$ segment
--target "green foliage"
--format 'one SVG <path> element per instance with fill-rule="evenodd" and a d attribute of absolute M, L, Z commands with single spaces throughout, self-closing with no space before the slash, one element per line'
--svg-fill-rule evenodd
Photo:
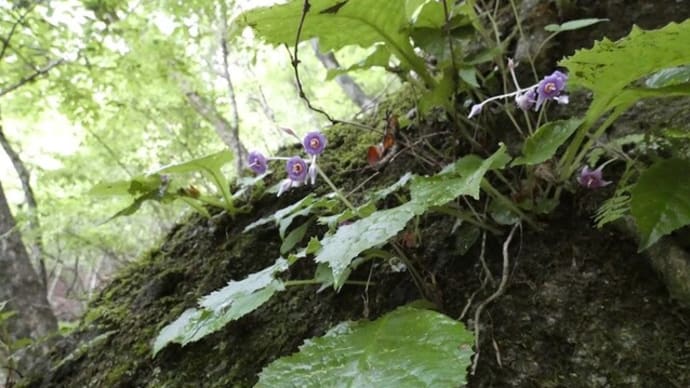
<path fill-rule="evenodd" d="M 172 164 L 161 168 L 145 176 L 141 176 L 128 180 L 99 183 L 90 190 L 90 195 L 103 196 L 119 196 L 128 195 L 135 198 L 130 205 L 114 214 L 108 221 L 118 217 L 131 215 L 140 209 L 144 202 L 151 200 L 163 203 L 169 203 L 175 200 L 180 199 L 208 218 L 209 214 L 202 204 L 208 204 L 223 208 L 232 214 L 235 210 L 233 203 L 233 197 L 229 190 L 229 183 L 222 171 L 223 167 L 234 159 L 232 153 L 228 151 L 222 151 L 186 162 Z M 207 196 L 203 195 L 192 185 L 180 183 L 177 178 L 170 178 L 178 174 L 183 176 L 194 173 L 200 173 L 215 184 L 217 190 L 221 193 L 223 200 L 219 201 Z"/>
<path fill-rule="evenodd" d="M 385 387 L 389 386 L 406 387 L 457 387 L 466 383 L 464 370 L 469 366 L 472 353 L 471 347 L 473 336 L 461 323 L 436 312 L 412 307 L 401 307 L 371 322 L 346 322 L 336 326 L 322 337 L 306 341 L 298 353 L 276 360 L 263 369 L 257 387 Z"/>
<path fill-rule="evenodd" d="M 305 22 L 301 31 L 300 42 L 318 37 L 320 46 L 324 51 L 337 50 L 349 45 L 357 45 L 367 47 L 383 42 L 388 50 L 394 54 L 406 68 L 414 70 L 430 87 L 436 83 L 426 69 L 424 62 L 414 51 L 404 27 L 410 23 L 410 17 L 418 7 L 429 0 L 406 1 L 402 4 L 397 0 L 384 0 L 373 3 L 366 0 L 352 0 L 338 3 L 328 0 L 310 1 L 310 8 L 305 10 L 303 0 L 294 0 L 285 4 L 253 9 L 242 14 L 239 19 L 243 26 L 250 26 L 268 43 L 275 45 L 284 44 L 294 45 L 296 39 L 301 17 L 306 12 Z M 375 53 L 379 58 L 380 53 Z"/>
<path fill-rule="evenodd" d="M 440 206 L 445 204 L 461 195 L 467 195 L 475 199 L 479 199 L 480 186 L 485 174 L 490 170 L 503 168 L 509 160 L 505 147 L 503 145 L 490 157 L 484 160 L 475 155 L 467 155 L 445 168 L 439 173 L 431 177 L 414 177 L 411 186 L 412 201 L 418 208 L 416 213 L 421 214 L 431 207 Z"/>
<path fill-rule="evenodd" d="M 464 194 L 478 199 L 481 182 L 489 170 L 502 168 L 509 161 L 503 146 L 490 157 L 484 160 L 474 155 L 469 155 L 450 165 L 437 175 L 430 177 L 413 177 L 410 189 L 412 198 L 409 202 L 394 208 L 378 211 L 350 224 L 342 226 L 334 234 L 325 236 L 320 242 L 321 248 L 314 259 L 318 263 L 328 263 L 333 273 L 334 287 L 340 289 L 349 273 L 348 269 L 353 259 L 366 250 L 382 245 L 401 231 L 412 217 L 425 213 L 431 208 L 443 205 Z M 395 183 L 396 188 L 400 185 Z"/>
<path fill-rule="evenodd" d="M 627 37 L 615 42 L 605 39 L 596 43 L 592 49 L 579 50 L 572 56 L 559 63 L 569 69 L 569 84 L 586 87 L 594 92 L 594 99 L 586 116 L 587 120 L 594 120 L 609 109 L 615 107 L 615 98 L 628 86 L 646 76 L 666 68 L 683 65 L 690 63 L 690 53 L 687 49 L 687 43 L 690 39 L 690 20 L 678 24 L 672 23 L 658 30 L 646 31 L 635 27 Z"/>
<path fill-rule="evenodd" d="M 280 258 L 272 265 L 259 272 L 255 273 L 240 281 L 230 281 L 227 286 L 204 297 L 199 302 L 200 308 L 190 308 L 174 321 L 162 328 L 153 344 L 153 356 L 170 343 L 178 343 L 184 346 L 191 342 L 197 341 L 205 336 L 223 328 L 227 323 L 240 318 L 264 304 L 274 293 L 284 290 L 284 283 L 275 276 L 288 269 L 288 262 L 284 259 Z"/>
<path fill-rule="evenodd" d="M 582 122 L 582 119 L 573 118 L 573 119 L 553 121 L 542 126 L 526 139 L 523 145 L 522 155 L 514 160 L 511 164 L 512 166 L 525 165 L 535 165 L 544 162 L 553 157 L 560 146 L 564 144 L 567 140 L 577 129 Z"/>
<path fill-rule="evenodd" d="M 690 224 L 690 180 L 682 179 L 690 169 L 690 161 L 675 159 L 659 161 L 642 173 L 638 181 L 631 191 L 631 213 L 637 224 L 641 239 L 640 249 L 645 249 L 656 242 L 659 238 L 683 226 Z"/>
<path fill-rule="evenodd" d="M 334 287 L 339 290 L 346 280 L 345 276 L 348 272 L 348 268 L 354 258 L 364 251 L 371 248 L 384 244 L 391 238 L 398 234 L 415 214 L 416 208 L 415 204 L 409 202 L 403 205 L 390 209 L 375 212 L 368 216 L 351 224 L 341 226 L 335 234 L 324 237 L 321 241 L 321 248 L 315 258 L 316 263 L 328 263 L 333 273 Z"/>

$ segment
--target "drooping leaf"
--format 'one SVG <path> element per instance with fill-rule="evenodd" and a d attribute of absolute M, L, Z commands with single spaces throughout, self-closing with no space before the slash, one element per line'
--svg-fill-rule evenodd
<path fill-rule="evenodd" d="M 517 158 L 512 162 L 511 166 L 526 165 L 533 165 L 541 163 L 553 157 L 557 150 L 577 129 L 583 120 L 577 118 L 573 118 L 568 120 L 561 120 L 549 122 L 539 128 L 525 140 L 522 151 L 522 156 Z"/>
<path fill-rule="evenodd" d="M 284 290 L 284 283 L 274 276 L 288 269 L 288 262 L 281 257 L 271 266 L 240 281 L 231 281 L 223 288 L 203 297 L 199 302 L 200 308 L 190 308 L 174 321 L 162 328 L 153 344 L 153 353 L 154 357 L 162 348 L 171 343 L 178 343 L 183 346 L 191 342 L 197 341 L 205 336 L 223 328 L 227 323 L 240 318 L 261 306 L 273 296 L 276 292 Z"/>
<path fill-rule="evenodd" d="M 472 335 L 461 323 L 437 312 L 410 307 L 402 307 L 372 322 L 343 323 L 333 328 L 322 337 L 306 341 L 298 353 L 276 360 L 261 371 L 257 387 L 435 387 L 441 388 L 463 386 L 466 382 L 466 368 L 470 365 Z"/>
<path fill-rule="evenodd" d="M 390 209 L 377 211 L 364 218 L 347 225 L 341 226 L 334 234 L 325 236 L 321 241 L 322 246 L 315 259 L 316 263 L 328 263 L 333 273 L 334 287 L 339 290 L 346 279 L 344 275 L 353 259 L 366 250 L 384 244 L 402 230 L 410 219 L 415 215 L 415 205 L 409 202 L 403 205 Z"/>
<path fill-rule="evenodd" d="M 641 240 L 640 249 L 646 249 L 663 236 L 683 226 L 690 224 L 690 180 L 684 178 L 690 170 L 690 161 L 678 159 L 669 159 L 658 162 L 642 172 L 638 181 L 631 191 L 631 213 L 637 224 Z"/>
<path fill-rule="evenodd" d="M 369 47 L 378 43 L 384 43 L 387 47 L 401 62 L 404 66 L 417 72 L 430 87 L 436 83 L 425 68 L 424 61 L 415 53 L 405 28 L 409 23 L 410 9 L 414 11 L 421 3 L 416 1 L 411 7 L 406 3 L 401 4 L 400 0 L 379 0 L 375 2 L 368 0 L 352 0 L 337 2 L 330 0 L 311 0 L 299 40 L 303 41 L 318 37 L 322 51 L 337 50 L 349 45 L 358 45 L 362 47 Z M 268 43 L 274 45 L 285 44 L 294 45 L 300 20 L 304 9 L 304 0 L 293 0 L 284 4 L 250 10 L 240 15 L 237 22 L 244 26 L 249 26 Z"/>
<path fill-rule="evenodd" d="M 609 21 L 609 19 L 601 18 L 588 18 L 584 19 L 581 19 L 569 21 L 561 24 L 549 24 L 544 27 L 545 30 L 551 32 L 561 32 L 580 29 L 605 21 Z"/>

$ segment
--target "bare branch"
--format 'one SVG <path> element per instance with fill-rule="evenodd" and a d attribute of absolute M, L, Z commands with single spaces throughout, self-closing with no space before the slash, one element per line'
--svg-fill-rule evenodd
<path fill-rule="evenodd" d="M 179 74 L 175 74 L 187 100 L 195 111 L 214 127 L 217 134 L 223 142 L 231 151 L 239 150 L 239 154 L 235 155 L 237 159 L 241 159 L 244 161 L 247 151 L 239 138 L 233 135 L 232 126 L 228 121 L 216 108 L 213 104 L 191 89 L 191 87 Z"/>
<path fill-rule="evenodd" d="M 342 74 L 335 77 L 335 80 L 347 96 L 360 108 L 365 111 L 372 109 L 375 105 L 374 100 L 366 94 L 357 82 L 351 77 L 345 74 Z M 325 54 L 320 52 L 319 48 L 318 39 L 314 37 L 311 41 L 312 48 L 317 58 L 327 70 L 340 68 L 340 65 L 332 51 Z"/>
<path fill-rule="evenodd" d="M 6 38 L 0 38 L 0 40 L 2 43 L 2 47 L 0 50 L 0 61 L 3 59 L 7 49 L 10 45 L 10 42 L 18 26 L 23 23 L 26 17 L 32 12 L 35 7 L 39 2 L 37 0 L 35 3 L 31 4 L 21 16 L 17 18 L 15 22 L 10 29 L 10 30 Z"/>
<path fill-rule="evenodd" d="M 230 103 L 232 110 L 232 123 L 230 129 L 230 134 L 234 139 L 233 143 L 236 147 L 232 149 L 236 153 L 237 169 L 238 173 L 242 170 L 245 165 L 245 159 L 246 153 L 239 138 L 239 116 L 234 86 L 232 80 L 229 69 L 229 51 L 227 39 L 228 31 L 227 8 L 225 1 L 220 1 L 221 20 L 220 43 L 223 60 L 223 77 L 226 81 Z"/>

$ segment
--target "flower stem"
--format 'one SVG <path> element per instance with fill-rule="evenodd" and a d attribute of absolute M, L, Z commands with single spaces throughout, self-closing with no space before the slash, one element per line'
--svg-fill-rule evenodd
<path fill-rule="evenodd" d="M 327 176 L 317 164 L 317 170 L 319 174 L 338 197 L 346 206 L 356 214 L 359 214 L 359 212 L 352 204 Z"/>

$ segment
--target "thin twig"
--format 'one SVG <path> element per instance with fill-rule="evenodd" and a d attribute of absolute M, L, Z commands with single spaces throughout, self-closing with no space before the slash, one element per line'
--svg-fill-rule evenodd
<path fill-rule="evenodd" d="M 300 98 L 304 100 L 309 109 L 323 115 L 334 125 L 338 123 L 338 121 L 331 117 L 328 113 L 321 109 L 313 106 L 305 93 L 300 79 L 298 65 L 299 65 L 298 48 L 303 27 L 306 16 L 311 7 L 309 0 L 304 0 L 302 12 L 296 35 L 293 53 L 290 53 L 288 48 L 288 53 L 290 57 Z"/>
<path fill-rule="evenodd" d="M 519 223 L 514 225 L 505 241 L 503 245 L 503 264 L 501 281 L 497 290 L 480 304 L 477 308 L 474 315 L 475 348 L 475 355 L 471 370 L 471 375 L 475 374 L 480 354 L 480 348 L 479 344 L 480 340 L 480 324 L 479 324 L 482 311 L 487 305 L 502 295 L 505 291 L 508 280 L 510 268 L 509 261 L 508 249 L 515 232 L 520 224 Z"/>

